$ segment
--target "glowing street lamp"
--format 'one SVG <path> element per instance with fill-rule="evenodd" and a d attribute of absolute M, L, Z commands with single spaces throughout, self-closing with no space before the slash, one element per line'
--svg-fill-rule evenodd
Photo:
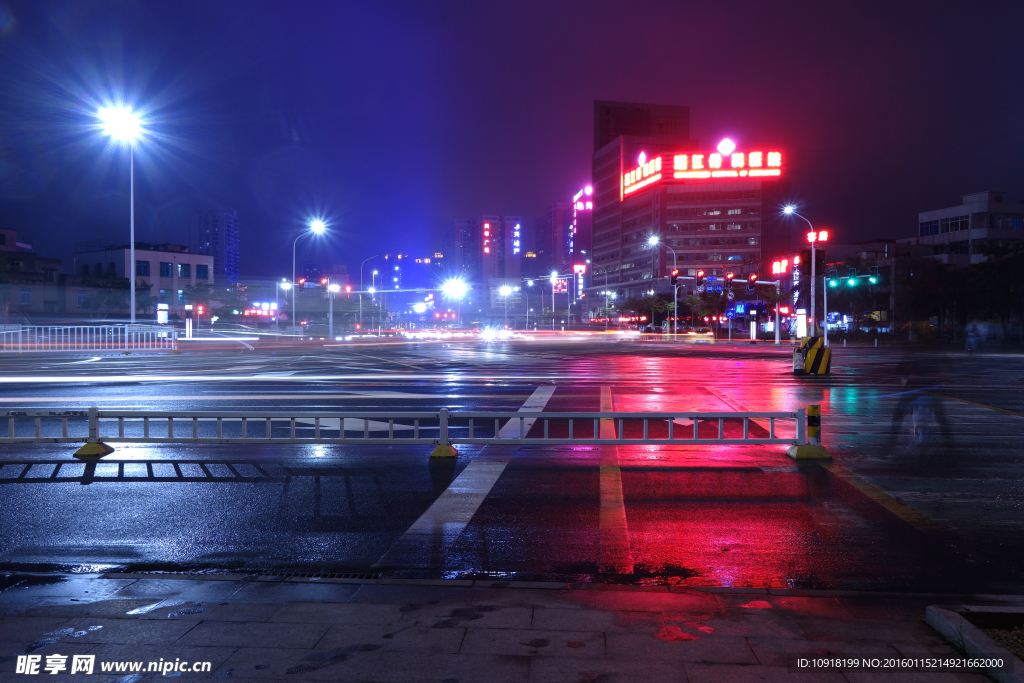
<path fill-rule="evenodd" d="M 508 298 L 512 293 L 512 286 L 504 285 L 499 288 L 499 294 L 503 297 L 505 305 L 504 323 L 507 328 L 507 320 Z"/>
<path fill-rule="evenodd" d="M 136 141 L 144 134 L 144 126 L 140 115 L 127 106 L 107 106 L 98 110 L 96 115 L 103 132 L 116 142 L 128 144 L 130 152 L 130 219 L 129 272 L 125 274 L 130 278 L 130 322 L 134 325 L 136 318 L 136 279 L 134 212 L 134 150 Z"/>
<path fill-rule="evenodd" d="M 468 284 L 463 280 L 459 278 L 452 278 L 442 283 L 441 290 L 445 298 L 458 301 L 458 314 L 461 326 L 461 301 L 467 295 L 469 288 Z"/>
<path fill-rule="evenodd" d="M 816 310 L 816 262 L 815 251 L 816 243 L 828 241 L 828 231 L 815 231 L 813 224 L 805 217 L 798 213 L 794 205 L 788 205 L 783 208 L 784 215 L 791 215 L 799 217 L 807 223 L 810 229 L 807 235 L 807 239 L 811 246 L 811 270 L 810 293 L 810 318 L 812 335 L 816 334 L 817 327 Z M 824 342 L 827 346 L 827 313 L 824 335 Z"/>
<path fill-rule="evenodd" d="M 300 233 L 293 242 L 293 275 L 292 282 L 296 282 L 296 248 L 297 242 L 302 236 L 310 234 L 317 235 L 322 235 L 326 230 L 326 223 L 321 218 L 314 218 L 309 221 L 307 231 Z M 296 324 L 296 305 L 297 293 L 292 296 L 292 311 L 293 309 L 292 321 L 293 329 Z"/>
<path fill-rule="evenodd" d="M 673 339 L 677 339 L 678 329 L 678 284 L 673 285 L 674 302 L 673 307 Z M 672 247 L 666 244 L 662 245 L 673 253 L 673 269 L 678 271 L 678 263 L 677 254 Z M 657 235 L 651 235 L 648 239 L 648 244 L 652 246 L 658 246 L 660 243 L 660 237 Z"/>

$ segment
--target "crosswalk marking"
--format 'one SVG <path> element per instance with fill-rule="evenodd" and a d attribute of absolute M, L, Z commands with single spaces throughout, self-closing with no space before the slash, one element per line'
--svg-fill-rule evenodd
<path fill-rule="evenodd" d="M 456 540 L 468 524 L 506 467 L 517 447 L 513 446 L 486 446 L 438 498 L 389 549 L 373 567 L 437 567 L 442 563 L 445 549 Z M 539 386 L 520 408 L 519 412 L 541 412 L 554 392 L 555 386 Z M 519 436 L 519 420 L 511 419 L 499 431 L 499 438 L 511 438 Z M 528 432 L 537 418 L 524 419 L 524 428 Z"/>

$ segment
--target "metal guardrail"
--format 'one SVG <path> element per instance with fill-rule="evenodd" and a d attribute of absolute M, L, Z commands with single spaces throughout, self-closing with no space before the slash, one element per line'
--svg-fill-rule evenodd
<path fill-rule="evenodd" d="M 281 412 L 197 411 L 112 411 L 93 408 L 83 411 L 0 412 L 7 424 L 7 435 L 0 437 L 0 443 L 81 443 L 308 444 L 446 445 L 459 444 L 560 445 L 655 445 L 778 444 L 801 445 L 807 444 L 806 413 L 804 407 L 791 412 L 661 412 L 657 413 L 593 412 L 452 412 L 445 408 L 435 412 L 309 412 L 286 414 Z M 776 431 L 779 421 L 786 425 L 782 436 Z"/>
<path fill-rule="evenodd" d="M 171 326 L 137 324 L 133 325 L 60 326 L 20 326 L 15 329 L 0 330 L 0 352 L 57 351 L 107 351 L 130 350 L 177 350 L 177 330 Z"/>

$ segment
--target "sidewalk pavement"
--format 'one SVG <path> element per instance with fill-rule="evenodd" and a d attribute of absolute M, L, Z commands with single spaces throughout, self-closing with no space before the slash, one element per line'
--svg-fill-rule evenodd
<path fill-rule="evenodd" d="M 67 680 L 136 682 L 161 678 L 159 674 L 100 673 L 101 662 L 164 661 L 210 662 L 210 673 L 168 673 L 183 679 L 468 683 L 487 682 L 572 683 L 814 681 L 987 682 L 979 674 L 891 671 L 800 672 L 787 666 L 788 655 L 914 656 L 956 653 L 923 619 L 929 603 L 1020 604 L 1014 596 L 920 595 L 791 590 L 655 587 L 500 581 L 352 579 L 130 574 L 82 575 L 0 575 L 0 681 Z M 15 673 L 18 654 L 42 655 L 39 677 Z M 72 655 L 95 655 L 94 675 L 69 674 Z M 68 670 L 53 675 L 42 670 L 52 654 L 68 655 Z"/>

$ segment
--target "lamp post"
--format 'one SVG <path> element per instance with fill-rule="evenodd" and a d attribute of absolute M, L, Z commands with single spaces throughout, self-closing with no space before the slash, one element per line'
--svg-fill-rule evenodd
<path fill-rule="evenodd" d="M 606 332 L 608 330 L 608 326 L 610 315 L 608 301 L 609 292 L 608 291 L 608 272 L 606 268 L 601 266 L 593 265 L 594 270 L 600 269 L 604 271 L 605 277 L 605 288 L 604 292 L 605 302 Z"/>
<path fill-rule="evenodd" d="M 334 337 L 333 332 L 333 302 L 336 293 L 340 292 L 340 285 L 335 283 L 329 283 L 328 286 L 329 312 L 329 337 L 333 340 Z"/>
<path fill-rule="evenodd" d="M 673 305 L 673 339 L 677 340 L 678 314 L 677 308 L 678 304 L 678 285 L 673 285 L 674 302 Z M 648 238 L 648 243 L 653 246 L 661 245 L 670 250 L 673 255 L 673 269 L 678 270 L 677 255 L 673 248 L 666 244 L 660 244 L 660 237 L 655 234 Z"/>
<path fill-rule="evenodd" d="M 811 335 L 815 337 L 817 324 L 816 311 L 816 301 L 815 297 L 816 289 L 816 265 L 815 246 L 818 241 L 825 242 L 828 238 L 828 231 L 815 231 L 813 224 L 805 217 L 798 213 L 795 206 L 791 205 L 787 205 L 783 210 L 784 215 L 794 215 L 800 218 L 806 222 L 810 228 L 810 232 L 807 233 L 807 239 L 811 246 L 811 269 L 810 292 L 810 315 L 812 323 L 812 331 Z"/>
<path fill-rule="evenodd" d="M 507 329 L 508 298 L 512 292 L 512 288 L 508 285 L 504 285 L 499 288 L 499 294 L 503 297 L 504 301 L 504 324 Z"/>
<path fill-rule="evenodd" d="M 136 271 L 135 248 L 134 211 L 134 153 L 135 143 L 143 134 L 143 123 L 139 115 L 126 106 L 108 106 L 100 109 L 97 113 L 97 117 L 104 132 L 115 141 L 128 144 L 130 155 L 130 224 L 129 267 L 125 273 L 130 282 L 130 321 L 133 325 L 136 320 Z"/>
<path fill-rule="evenodd" d="M 364 259 L 360 266 L 360 282 L 359 305 L 359 322 L 360 328 L 362 328 L 363 322 L 362 314 L 363 286 L 363 267 L 365 263 L 372 259 L 380 256 L 384 254 L 384 252 L 382 252 Z M 377 274 L 375 270 L 373 274 Z"/>
<path fill-rule="evenodd" d="M 555 292 L 556 284 L 558 277 L 557 271 L 552 271 L 550 276 L 550 280 L 552 288 L 552 331 L 556 330 L 555 329 Z"/>
<path fill-rule="evenodd" d="M 453 278 L 444 282 L 441 287 L 442 293 L 446 299 L 458 301 L 458 317 L 460 328 L 462 324 L 461 315 L 461 301 L 467 293 L 469 288 L 467 284 L 464 280 L 457 278 Z"/>
<path fill-rule="evenodd" d="M 312 219 L 308 226 L 308 230 L 299 234 L 295 239 L 293 243 L 293 259 L 292 282 L 294 287 L 296 280 L 296 249 L 297 241 L 303 236 L 310 234 L 320 235 L 324 233 L 326 229 L 326 225 L 324 221 L 320 219 Z M 296 318 L 296 306 L 297 292 L 293 292 L 292 301 L 292 325 L 294 330 L 297 323 Z"/>
<path fill-rule="evenodd" d="M 278 289 L 282 289 L 287 292 L 292 289 L 292 284 L 286 281 L 281 281 L 283 282 L 275 283 L 276 287 L 275 292 L 275 298 L 279 297 Z M 279 320 L 280 312 L 280 307 L 279 305 L 277 314 L 275 317 L 275 325 L 278 331 L 280 330 Z"/>

